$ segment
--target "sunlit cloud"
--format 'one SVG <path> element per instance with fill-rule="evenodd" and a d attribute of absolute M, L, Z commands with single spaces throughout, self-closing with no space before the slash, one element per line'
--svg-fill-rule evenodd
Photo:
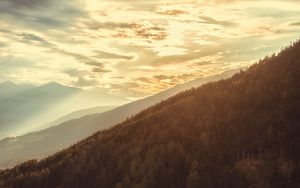
<path fill-rule="evenodd" d="M 48 0 L 2 0 L 0 4 L 0 81 L 9 80 L 16 82 L 40 84 L 50 81 L 56 81 L 67 85 L 85 88 L 102 87 L 125 97 L 144 97 L 181 83 L 200 77 L 208 76 L 232 69 L 248 66 L 265 55 L 279 50 L 293 40 L 299 37 L 300 25 L 300 2 L 292 0 L 264 0 L 260 1 L 248 0 L 151 0 L 147 1 L 131 0 L 78 0 L 70 1 Z"/>

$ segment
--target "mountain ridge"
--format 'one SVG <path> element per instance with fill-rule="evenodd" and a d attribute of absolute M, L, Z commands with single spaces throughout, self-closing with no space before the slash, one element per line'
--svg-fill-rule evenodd
<path fill-rule="evenodd" d="M 97 114 L 91 114 L 75 120 L 70 120 L 59 125 L 56 125 L 40 131 L 36 131 L 17 138 L 19 139 L 11 138 L 16 141 L 11 143 L 0 141 L 0 149 L 4 153 L 0 159 L 0 168 L 9 167 L 16 162 L 20 162 L 24 159 L 37 158 L 44 157 L 49 154 L 69 146 L 74 143 L 92 134 L 96 131 L 107 128 L 117 123 L 119 123 L 138 112 L 175 94 L 180 91 L 214 80 L 231 76 L 231 75 L 238 70 L 230 70 L 232 71 L 227 71 L 222 74 L 202 79 L 198 79 L 169 89 L 158 94 L 136 101 L 124 105 L 103 113 Z M 25 154 L 30 157 L 22 158 Z M 44 147 L 43 145 L 47 145 L 49 147 Z"/>
<path fill-rule="evenodd" d="M 0 172 L 0 186 L 5 187 L 59 187 L 63 188 L 74 187 L 110 187 L 114 188 L 149 187 L 195 188 L 200 186 L 210 188 L 258 187 L 273 188 L 287 187 L 296 188 L 300 186 L 300 134 L 299 120 L 300 104 L 300 40 L 278 54 L 265 58 L 245 71 L 236 74 L 228 79 L 205 84 L 198 88 L 182 92 L 133 116 L 109 129 L 98 132 L 66 149 L 38 162 L 34 160 L 19 165 L 14 168 Z"/>

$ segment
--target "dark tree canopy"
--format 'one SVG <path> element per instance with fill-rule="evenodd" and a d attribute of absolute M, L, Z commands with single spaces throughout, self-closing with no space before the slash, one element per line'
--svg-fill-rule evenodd
<path fill-rule="evenodd" d="M 211 188 L 243 188 L 247 187 L 280 188 L 286 187 L 293 188 L 300 188 L 300 42 L 297 41 L 278 54 L 265 58 L 246 70 L 236 74 L 230 79 L 222 80 L 180 93 L 173 97 L 147 109 L 108 130 L 101 131 L 74 145 L 41 161 L 32 160 L 0 173 L 0 188 L 7 188 L 161 188 L 196 188 L 200 187 Z"/>

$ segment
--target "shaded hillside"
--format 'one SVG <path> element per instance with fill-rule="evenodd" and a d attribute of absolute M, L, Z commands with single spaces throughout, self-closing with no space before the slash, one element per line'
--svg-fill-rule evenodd
<path fill-rule="evenodd" d="M 29 161 L 10 170 L 0 172 L 0 187 L 32 188 L 37 187 L 61 188 L 92 187 L 114 188 L 149 187 L 191 188 L 202 187 L 210 188 L 225 187 L 249 187 L 280 188 L 284 187 L 295 188 L 300 186 L 300 89 L 300 42 L 297 42 L 276 56 L 266 58 L 259 63 L 250 67 L 247 71 L 238 73 L 229 79 L 207 84 L 199 88 L 181 93 L 146 110 L 108 130 L 99 132 L 67 149 L 39 162 Z"/>
<path fill-rule="evenodd" d="M 205 78 L 197 79 L 193 81 L 179 85 L 175 87 L 162 92 L 144 99 L 127 104 L 106 112 L 91 115 L 78 119 L 74 119 L 53 127 L 14 138 L 8 138 L 0 141 L 0 169 L 16 166 L 16 164 L 29 159 L 45 157 L 71 145 L 91 135 L 97 131 L 110 127 L 125 120 L 129 117 L 145 109 L 150 106 L 170 97 L 181 91 L 195 87 L 207 82 L 229 77 L 238 70 L 231 70 L 218 75 Z"/>

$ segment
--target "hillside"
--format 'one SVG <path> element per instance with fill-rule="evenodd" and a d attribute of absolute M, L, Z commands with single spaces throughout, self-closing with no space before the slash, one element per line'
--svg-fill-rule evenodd
<path fill-rule="evenodd" d="M 15 166 L 18 163 L 34 158 L 42 158 L 69 146 L 91 135 L 97 131 L 108 128 L 125 120 L 129 117 L 155 104 L 172 96 L 181 91 L 204 84 L 208 82 L 230 77 L 236 70 L 230 70 L 218 75 L 204 78 L 200 78 L 174 87 L 149 97 L 121 106 L 109 111 L 86 116 L 79 119 L 76 118 L 58 125 L 39 131 L 27 134 L 14 138 L 7 138 L 0 141 L 0 169 L 11 167 Z M 98 98 L 101 98 L 100 94 Z"/>
<path fill-rule="evenodd" d="M 228 79 L 206 84 L 201 87 L 181 93 L 152 107 L 145 110 L 110 129 L 99 132 L 67 149 L 62 151 L 39 162 L 35 161 L 29 161 L 12 169 L 0 172 L 0 187 L 30 188 L 39 187 L 81 188 L 88 187 L 119 188 L 144 187 L 197 188 L 195 187 L 218 188 L 250 187 L 279 188 L 285 187 L 294 188 L 300 187 L 300 55 L 300 41 L 276 55 L 265 58 L 258 63 Z"/>

